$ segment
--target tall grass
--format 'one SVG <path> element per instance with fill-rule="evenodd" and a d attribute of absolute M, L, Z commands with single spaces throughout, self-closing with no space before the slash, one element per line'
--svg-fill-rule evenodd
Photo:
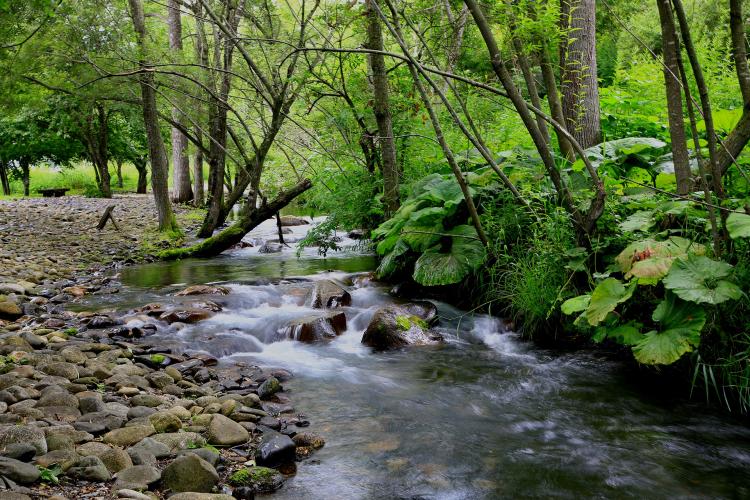
<path fill-rule="evenodd" d="M 69 194 L 91 194 L 97 191 L 94 168 L 89 162 L 79 162 L 69 167 L 60 167 L 41 164 L 31 167 L 30 174 L 30 196 L 40 196 L 38 190 L 48 188 L 70 188 Z M 138 172 L 132 164 L 123 164 L 122 168 L 123 182 L 123 188 L 119 188 L 117 182 L 116 169 L 114 165 L 110 165 L 111 183 L 113 192 L 135 192 L 137 186 Z M 23 185 L 21 180 L 13 178 L 10 183 L 11 191 L 11 197 L 23 196 Z"/>

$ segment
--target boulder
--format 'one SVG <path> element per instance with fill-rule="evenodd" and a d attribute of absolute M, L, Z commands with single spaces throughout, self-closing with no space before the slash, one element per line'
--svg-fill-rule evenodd
<path fill-rule="evenodd" d="M 158 441 L 152 438 L 148 437 L 142 440 L 127 450 L 135 453 L 141 451 L 152 455 L 156 458 L 163 458 L 168 456 L 172 453 L 169 445 Z"/>
<path fill-rule="evenodd" d="M 247 430 L 239 424 L 217 412 L 212 418 L 208 428 L 207 437 L 209 443 L 212 444 L 226 446 L 238 445 L 247 442 L 249 438 L 249 434 Z"/>
<path fill-rule="evenodd" d="M 8 445 L 16 443 L 24 443 L 32 445 L 36 450 L 37 455 L 43 455 L 47 453 L 48 449 L 44 432 L 39 428 L 28 426 L 12 426 L 0 430 L 0 449 L 4 449 Z"/>
<path fill-rule="evenodd" d="M 178 416 L 172 413 L 166 411 L 162 411 L 153 414 L 148 417 L 149 421 L 153 426 L 157 433 L 176 432 L 180 430 L 182 426 L 182 423 Z"/>
<path fill-rule="evenodd" d="M 28 443 L 13 443 L 6 446 L 0 453 L 3 456 L 25 462 L 33 460 L 37 453 L 37 449 L 32 445 Z"/>
<path fill-rule="evenodd" d="M 290 437 L 273 431 L 266 431 L 263 435 L 255 454 L 256 464 L 269 467 L 277 467 L 284 464 L 294 462 L 295 458 L 295 445 Z"/>
<path fill-rule="evenodd" d="M 154 435 L 151 439 L 167 446 L 171 452 L 186 449 L 192 446 L 203 446 L 206 442 L 205 438 L 199 434 L 194 432 L 179 432 L 177 433 L 166 433 Z"/>
<path fill-rule="evenodd" d="M 183 492 L 169 497 L 169 500 L 236 500 L 235 496 L 224 494 L 205 493 L 189 492 Z"/>
<path fill-rule="evenodd" d="M 377 350 L 387 350 L 412 345 L 430 345 L 442 342 L 442 336 L 434 332 L 429 331 L 429 326 L 426 320 L 413 313 L 422 310 L 417 307 L 411 307 L 407 304 L 403 306 L 390 305 L 377 310 L 363 335 L 361 342 Z"/>
<path fill-rule="evenodd" d="M 50 468 L 54 464 L 58 464 L 64 472 L 71 468 L 73 466 L 79 461 L 80 457 L 77 453 L 71 450 L 60 450 L 52 451 L 36 459 L 36 464 L 40 467 Z"/>
<path fill-rule="evenodd" d="M 255 466 L 238 470 L 230 476 L 229 482 L 236 486 L 247 487 L 254 493 L 270 493 L 279 489 L 283 484 L 283 475 L 274 469 L 260 466 Z"/>
<path fill-rule="evenodd" d="M 161 474 L 157 468 L 150 465 L 136 465 L 122 470 L 115 475 L 116 479 L 112 489 L 117 490 L 124 489 L 139 490 L 146 490 L 152 484 L 160 480 Z"/>
<path fill-rule="evenodd" d="M 209 318 L 214 315 L 212 312 L 204 309 L 194 308 L 185 308 L 181 309 L 175 309 L 165 312 L 159 316 L 159 319 L 170 324 L 178 322 L 183 323 L 192 324 Z"/>
<path fill-rule="evenodd" d="M 263 254 L 274 253 L 278 253 L 282 251 L 283 247 L 280 243 L 270 242 L 272 241 L 267 241 L 259 248 L 258 252 Z"/>
<path fill-rule="evenodd" d="M 88 456 L 80 459 L 75 466 L 70 468 L 68 471 L 68 475 L 77 478 L 89 481 L 100 482 L 111 480 L 111 474 L 100 458 L 95 456 Z"/>
<path fill-rule="evenodd" d="M 176 459 L 163 470 L 162 475 L 162 483 L 173 492 L 211 492 L 214 487 L 219 481 L 219 476 L 213 466 L 201 458 L 194 454 L 186 454 Z"/>
<path fill-rule="evenodd" d="M 122 449 L 118 448 L 114 448 L 99 456 L 99 457 L 109 471 L 113 473 L 116 473 L 122 470 L 132 467 L 133 465 L 130 455 Z"/>
<path fill-rule="evenodd" d="M 321 316 L 317 315 L 306 316 L 292 321 L 285 327 L 279 330 L 279 334 L 284 338 L 296 340 L 309 343 L 335 338 L 346 330 L 346 315 L 342 312 L 331 312 Z"/>
<path fill-rule="evenodd" d="M 189 287 L 188 287 L 175 294 L 177 296 L 206 295 L 227 295 L 231 292 L 227 287 L 212 285 L 194 285 Z"/>
<path fill-rule="evenodd" d="M 0 475 L 8 478 L 18 483 L 25 484 L 29 484 L 35 482 L 39 477 L 40 473 L 36 466 L 6 457 L 0 457 Z"/>
<path fill-rule="evenodd" d="M 282 227 L 295 226 L 305 225 L 309 224 L 309 221 L 303 218 L 292 216 L 286 215 L 280 217 L 280 222 Z"/>
<path fill-rule="evenodd" d="M 15 320 L 23 316 L 23 311 L 19 305 L 15 303 L 8 301 L 0 301 L 0 319 L 5 320 Z"/>
<path fill-rule="evenodd" d="M 259 387 L 257 390 L 258 396 L 262 399 L 267 399 L 283 389 L 279 381 L 275 377 L 271 376 L 266 379 Z"/>
<path fill-rule="evenodd" d="M 118 446 L 128 446 L 134 444 L 155 433 L 156 431 L 152 425 L 134 425 L 113 430 L 104 435 L 102 440 L 106 443 Z"/>
<path fill-rule="evenodd" d="M 351 295 L 342 287 L 330 280 L 321 280 L 316 282 L 312 291 L 310 307 L 317 308 L 334 308 L 344 306 L 349 306 L 351 303 Z"/>
<path fill-rule="evenodd" d="M 64 362 L 52 362 L 41 367 L 41 371 L 52 376 L 62 377 L 71 380 L 75 380 L 80 376 L 77 368 L 75 364 Z"/>

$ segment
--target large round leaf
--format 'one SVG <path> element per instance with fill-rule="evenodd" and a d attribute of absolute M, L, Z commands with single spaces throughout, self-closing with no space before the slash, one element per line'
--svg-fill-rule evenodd
<path fill-rule="evenodd" d="M 582 295 L 568 299 L 561 305 L 561 312 L 564 314 L 569 315 L 586 310 L 590 304 L 591 296 L 592 295 L 586 294 Z"/>
<path fill-rule="evenodd" d="M 675 260 L 669 272 L 663 281 L 665 287 L 671 290 L 679 297 L 684 300 L 697 303 L 719 304 L 731 299 L 736 300 L 742 296 L 742 291 L 735 283 L 722 279 L 730 274 L 732 266 L 724 262 L 715 261 L 704 256 L 691 255 L 686 258 Z"/>
<path fill-rule="evenodd" d="M 642 340 L 633 347 L 634 356 L 641 364 L 669 364 L 673 363 L 686 353 L 690 352 L 700 344 L 700 333 L 705 323 L 706 317 L 703 308 L 692 303 L 683 301 L 668 291 L 665 299 L 656 307 L 651 319 L 661 324 L 663 328 L 661 332 L 652 331 L 647 333 Z"/>
<path fill-rule="evenodd" d="M 389 276 L 395 272 L 400 266 L 402 260 L 402 256 L 408 252 L 409 248 L 402 240 L 398 240 L 391 251 L 383 258 L 376 272 L 379 278 L 384 278 Z"/>
<path fill-rule="evenodd" d="M 732 239 L 750 237 L 750 215 L 738 213 L 732 213 L 727 217 L 726 224 L 726 228 L 729 234 Z"/>
<path fill-rule="evenodd" d="M 442 220 L 450 214 L 445 208 L 439 207 L 429 207 L 413 212 L 401 231 L 401 236 L 403 240 L 414 251 L 421 252 L 432 246 L 439 241 L 444 230 Z"/>
<path fill-rule="evenodd" d="M 631 297 L 636 287 L 636 282 L 626 286 L 620 281 L 614 278 L 608 278 L 599 283 L 592 293 L 589 305 L 584 314 L 589 324 L 595 326 L 605 319 L 608 314 L 614 310 L 619 303 L 626 301 Z"/>
<path fill-rule="evenodd" d="M 705 254 L 705 246 L 681 237 L 672 237 L 664 241 L 657 241 L 650 238 L 632 243 L 625 248 L 615 259 L 620 271 L 624 273 L 627 279 L 634 277 L 659 279 L 666 275 L 675 259 L 686 256 L 688 252 L 698 255 Z"/>
<path fill-rule="evenodd" d="M 425 251 L 416 262 L 413 275 L 415 281 L 426 286 L 432 286 L 452 284 L 460 282 L 483 264 L 486 257 L 485 249 L 478 237 L 476 230 L 471 226 L 463 225 L 455 228 L 448 232 L 451 236 L 450 249 L 444 252 L 442 243 L 434 246 Z"/>

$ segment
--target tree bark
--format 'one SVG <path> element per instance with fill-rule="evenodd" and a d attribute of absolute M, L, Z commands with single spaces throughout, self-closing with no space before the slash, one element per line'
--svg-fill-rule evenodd
<path fill-rule="evenodd" d="M 22 182 L 24 190 L 24 196 L 29 198 L 30 194 L 30 168 L 29 161 L 23 157 L 19 162 L 21 170 L 22 176 Z"/>
<path fill-rule="evenodd" d="M 11 194 L 10 189 L 9 179 L 7 165 L 5 161 L 0 161 L 0 186 L 2 189 L 4 195 L 8 196 Z"/>
<path fill-rule="evenodd" d="M 173 189 L 172 198 L 174 202 L 181 203 L 189 202 L 193 196 L 191 185 L 189 158 L 187 152 L 187 137 L 177 128 L 172 126 L 171 135 L 172 147 Z M 182 40 L 182 28 L 180 8 L 180 0 L 168 0 L 168 26 L 169 46 L 177 60 L 181 56 L 183 47 Z M 178 107 L 172 107 L 172 118 L 184 126 L 185 121 Z"/>
<path fill-rule="evenodd" d="M 143 115 L 149 149 L 152 175 L 152 188 L 157 210 L 160 231 L 168 231 L 179 230 L 173 213 L 168 190 L 168 164 L 165 146 L 159 130 L 158 113 L 156 102 L 155 85 L 153 67 L 147 62 L 146 31 L 145 19 L 142 5 L 140 0 L 129 0 L 134 28 L 141 53 L 139 62 L 142 72 L 139 76 L 142 98 Z"/>
<path fill-rule="evenodd" d="M 601 142 L 601 132 L 596 50 L 596 0 L 561 0 L 561 27 L 565 35 L 562 40 L 560 50 L 562 94 L 562 105 L 568 131 L 586 149 Z"/>
<path fill-rule="evenodd" d="M 263 222 L 272 217 L 295 198 L 313 186 L 309 179 L 305 179 L 292 188 L 279 194 L 274 200 L 256 209 L 247 207 L 242 211 L 238 220 L 230 227 L 196 245 L 191 247 L 165 251 L 158 256 L 166 260 L 171 260 L 192 257 L 212 257 L 239 243 L 246 234 Z"/>
<path fill-rule="evenodd" d="M 678 53 L 679 48 L 677 42 L 674 19 L 671 7 L 670 0 L 657 0 L 662 34 L 663 66 L 668 114 L 669 127 L 675 174 L 678 194 L 685 195 L 691 191 L 691 178 L 682 104 L 682 93 L 679 78 Z"/>
<path fill-rule="evenodd" d="M 118 158 L 116 160 L 116 166 L 117 184 L 119 189 L 123 189 L 124 185 L 122 173 L 122 159 Z"/>
<path fill-rule="evenodd" d="M 203 207 L 204 199 L 203 159 L 203 151 L 198 147 L 194 157 L 193 168 L 193 175 L 194 191 L 193 202 L 196 207 Z M 198 140 L 202 140 L 202 132 L 196 129 L 196 136 Z"/>
<path fill-rule="evenodd" d="M 136 193 L 141 194 L 147 194 L 147 157 L 143 157 L 134 161 L 134 165 L 138 173 L 138 177 Z"/>
<path fill-rule="evenodd" d="M 389 217 L 397 211 L 400 204 L 399 187 L 399 179 L 394 136 L 389 103 L 388 80 L 384 58 L 382 54 L 371 53 L 367 58 L 371 75 L 373 88 L 373 111 L 378 127 L 380 149 L 382 161 L 382 173 L 384 188 L 385 217 Z M 370 50 L 384 51 L 381 26 L 377 11 L 371 4 L 378 0 L 367 0 L 367 45 Z"/>
<path fill-rule="evenodd" d="M 97 184 L 99 191 L 104 198 L 112 198 L 111 185 L 111 179 L 108 166 L 109 161 L 108 154 L 108 114 L 101 103 L 95 103 L 93 111 L 87 114 L 84 129 L 83 136 L 89 157 L 94 167 Z"/>

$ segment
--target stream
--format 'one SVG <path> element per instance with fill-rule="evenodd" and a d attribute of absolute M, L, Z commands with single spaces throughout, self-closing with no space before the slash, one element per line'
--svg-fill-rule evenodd
<path fill-rule="evenodd" d="M 206 351 L 224 362 L 287 368 L 296 376 L 285 384 L 297 412 L 303 412 L 311 423 L 311 430 L 324 436 L 327 446 L 298 466 L 297 473 L 271 499 L 392 499 L 563 498 L 750 498 L 750 429 L 738 421 L 659 391 L 648 392 L 625 366 L 593 351 L 561 352 L 543 350 L 507 331 L 499 319 L 462 312 L 446 304 L 436 303 L 441 317 L 438 329 L 446 337 L 446 345 L 374 354 L 359 341 L 376 308 L 394 301 L 384 285 L 351 286 L 351 274 L 373 270 L 375 258 L 355 250 L 332 253 L 324 260 L 313 247 L 297 258 L 294 244 L 277 254 L 258 254 L 258 245 L 211 259 L 140 265 L 122 270 L 123 291 L 115 296 L 92 298 L 85 306 L 123 310 L 154 301 L 170 301 L 168 294 L 182 286 L 198 283 L 223 283 L 233 292 L 220 300 L 225 310 L 210 319 L 177 331 L 166 329 L 158 334 L 165 346 Z M 347 331 L 329 343 L 307 344 L 289 340 L 278 341 L 277 331 L 289 321 L 316 312 L 304 306 L 304 294 L 317 279 L 332 279 L 348 286 L 353 302 L 346 309 Z M 276 237 L 274 223 L 269 220 L 245 238 L 256 243 Z M 310 226 L 296 226 L 286 239 L 299 239 Z M 355 241 L 344 239 L 342 246 L 354 245 Z"/>

